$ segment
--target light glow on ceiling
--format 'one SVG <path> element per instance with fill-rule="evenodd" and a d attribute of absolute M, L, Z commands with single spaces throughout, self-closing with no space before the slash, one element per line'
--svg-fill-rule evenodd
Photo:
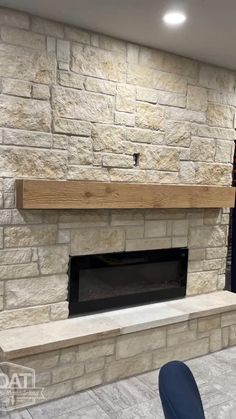
<path fill-rule="evenodd" d="M 186 20 L 186 16 L 184 13 L 176 11 L 170 11 L 172 12 L 168 12 L 164 15 L 163 20 L 167 25 L 177 26 L 183 24 Z"/>

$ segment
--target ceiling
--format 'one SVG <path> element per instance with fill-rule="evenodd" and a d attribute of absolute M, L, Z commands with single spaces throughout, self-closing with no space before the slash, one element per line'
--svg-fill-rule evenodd
<path fill-rule="evenodd" d="M 236 0 L 108 0 L 0 0 L 0 5 L 26 11 L 38 15 L 96 31 L 141 44 L 165 50 L 188 57 L 190 57 L 221 66 L 236 69 Z M 183 26 L 176 28 L 167 27 L 162 21 L 162 17 L 165 12 L 172 9 L 184 11 L 187 15 L 187 20 Z"/>

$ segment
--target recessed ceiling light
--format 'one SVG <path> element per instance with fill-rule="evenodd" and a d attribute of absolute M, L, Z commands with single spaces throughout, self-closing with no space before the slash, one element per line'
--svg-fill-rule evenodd
<path fill-rule="evenodd" d="M 169 12 L 164 15 L 163 20 L 166 24 L 171 25 L 180 25 L 184 23 L 186 19 L 186 15 L 185 14 L 181 12 L 173 11 L 174 12 Z"/>

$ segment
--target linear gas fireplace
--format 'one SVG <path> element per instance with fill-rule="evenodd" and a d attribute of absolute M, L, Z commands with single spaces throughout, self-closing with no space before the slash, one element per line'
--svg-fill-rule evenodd
<path fill-rule="evenodd" d="M 104 310 L 108 309 L 147 303 L 176 298 L 185 296 L 186 292 L 188 252 L 188 248 L 176 248 L 172 249 L 154 250 L 89 255 L 81 256 L 74 256 L 70 258 L 69 269 L 69 305 L 70 315 L 81 313 Z"/>

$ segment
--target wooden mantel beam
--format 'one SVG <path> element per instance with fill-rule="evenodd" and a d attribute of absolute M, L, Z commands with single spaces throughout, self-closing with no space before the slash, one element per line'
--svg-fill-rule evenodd
<path fill-rule="evenodd" d="M 235 188 L 231 187 L 196 186 L 164 185 L 150 184 L 90 182 L 88 181 L 54 181 L 38 180 L 18 179 L 16 183 L 17 209 L 117 209 L 140 208 L 224 208 L 234 207 L 235 203 Z"/>

